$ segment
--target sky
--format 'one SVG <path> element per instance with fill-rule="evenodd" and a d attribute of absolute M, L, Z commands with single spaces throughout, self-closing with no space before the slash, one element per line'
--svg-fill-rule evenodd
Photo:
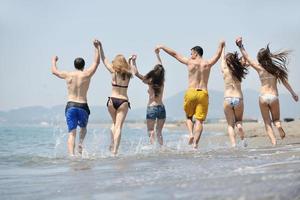
<path fill-rule="evenodd" d="M 149 1 L 135 0 L 119 1 L 115 0 L 105 1 L 97 0 L 93 1 L 59 0 L 44 1 L 36 0 L 0 0 L 0 110 L 6 110 L 28 106 L 44 106 L 49 107 L 66 103 L 67 93 L 65 81 L 52 75 L 50 69 L 52 56 L 59 56 L 58 69 L 69 71 L 74 70 L 73 60 L 77 57 L 84 57 L 87 67 L 92 64 L 94 53 L 92 42 L 95 37 L 102 42 L 107 57 L 111 60 L 120 53 L 128 57 L 132 54 L 138 54 L 137 62 L 140 73 L 144 74 L 151 70 L 156 63 L 154 49 L 157 44 L 163 44 L 175 50 L 182 55 L 189 56 L 191 47 L 198 45 L 203 46 L 205 59 L 213 56 L 221 39 L 226 40 L 226 51 L 237 51 L 234 41 L 237 36 L 242 36 L 245 48 L 252 58 L 256 58 L 258 50 L 270 43 L 271 52 L 286 49 L 292 50 L 288 67 L 290 84 L 299 95 L 300 87 L 299 81 L 300 67 L 300 1 L 294 0 L 253 0 L 249 1 L 243 0 L 206 1 L 196 0 L 177 1 L 167 0 L 153 0 Z M 187 68 L 162 51 L 161 56 L 166 72 L 165 92 L 163 97 L 167 98 L 180 92 L 187 88 Z M 111 77 L 102 62 L 99 67 L 90 84 L 88 95 L 88 101 L 90 105 L 99 106 L 105 105 L 108 97 L 111 92 Z M 128 94 L 132 105 L 136 108 L 146 106 L 148 97 L 147 88 L 139 79 L 135 78 L 131 80 Z M 212 69 L 208 86 L 209 90 L 223 91 L 224 86 L 220 68 L 220 61 Z M 259 90 L 260 83 L 256 72 L 252 69 L 243 84 L 243 89 Z M 289 92 L 279 85 L 279 93 L 285 93 Z"/>

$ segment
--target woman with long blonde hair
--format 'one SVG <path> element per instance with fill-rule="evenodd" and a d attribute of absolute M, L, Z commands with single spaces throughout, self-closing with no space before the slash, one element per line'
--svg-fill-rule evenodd
<path fill-rule="evenodd" d="M 117 154 L 120 142 L 121 137 L 121 133 L 122 127 L 128 111 L 128 108 L 130 108 L 130 104 L 128 98 L 127 91 L 130 80 L 132 77 L 131 67 L 123 55 L 118 54 L 111 63 L 105 56 L 101 42 L 100 44 L 100 48 L 101 58 L 105 66 L 112 76 L 112 93 L 108 99 L 107 104 L 108 110 L 111 116 L 113 123 L 111 127 L 111 139 L 110 150 L 113 154 Z"/>
<path fill-rule="evenodd" d="M 261 83 L 260 95 L 259 100 L 259 104 L 261 112 L 264 122 L 266 131 L 273 145 L 276 145 L 276 138 L 273 132 L 272 126 L 272 122 L 276 127 L 282 140 L 285 136 L 285 133 L 282 127 L 280 119 L 280 111 L 278 94 L 277 83 L 281 82 L 291 94 L 294 100 L 298 102 L 298 96 L 293 90 L 288 81 L 287 60 L 288 52 L 284 51 L 277 53 L 271 53 L 268 44 L 266 48 L 260 49 L 257 55 L 257 61 L 251 59 L 243 46 L 242 40 L 241 36 L 236 39 L 236 44 L 239 48 L 241 52 L 247 63 L 256 70 L 259 76 Z"/>

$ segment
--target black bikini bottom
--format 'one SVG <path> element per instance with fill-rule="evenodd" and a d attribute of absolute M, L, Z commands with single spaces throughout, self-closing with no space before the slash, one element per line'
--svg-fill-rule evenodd
<path fill-rule="evenodd" d="M 114 110 L 118 110 L 118 109 L 122 104 L 126 102 L 128 103 L 128 107 L 131 108 L 130 105 L 129 101 L 125 99 L 123 99 L 112 97 L 108 97 L 107 106 L 108 106 L 110 100 L 112 101 L 113 107 L 116 109 Z"/>
<path fill-rule="evenodd" d="M 81 103 L 69 101 L 66 106 L 65 111 L 66 112 L 68 108 L 75 107 L 83 109 L 88 113 L 89 116 L 90 114 L 90 112 L 89 107 L 87 103 Z"/>

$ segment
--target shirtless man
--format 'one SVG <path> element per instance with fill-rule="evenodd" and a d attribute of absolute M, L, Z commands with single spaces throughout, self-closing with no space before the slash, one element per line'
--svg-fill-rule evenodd
<path fill-rule="evenodd" d="M 76 70 L 71 72 L 62 71 L 58 70 L 56 64 L 58 57 L 54 56 L 52 59 L 52 65 L 51 70 L 53 74 L 62 79 L 66 80 L 68 91 L 68 102 L 66 106 L 65 113 L 69 134 L 68 141 L 68 150 L 70 155 L 74 156 L 75 141 L 76 135 L 76 129 L 78 124 L 80 127 L 80 135 L 78 147 L 78 151 L 81 155 L 82 151 L 82 144 L 86 134 L 87 130 L 86 129 L 90 112 L 87 102 L 87 93 L 89 86 L 91 78 L 95 73 L 100 62 L 100 43 L 98 40 L 94 40 L 93 43 L 95 47 L 95 52 L 94 61 L 92 65 L 88 69 L 84 70 L 85 61 L 81 58 L 76 58 L 74 61 L 74 65 Z"/>
<path fill-rule="evenodd" d="M 208 95 L 207 86 L 211 67 L 217 62 L 221 55 L 222 49 L 225 44 L 224 40 L 220 42 L 218 49 L 215 55 L 211 59 L 207 60 L 202 58 L 203 50 L 200 46 L 196 46 L 191 49 L 191 57 L 189 58 L 183 56 L 179 54 L 175 51 L 167 47 L 162 45 L 158 45 L 156 49 L 161 49 L 176 59 L 183 64 L 187 65 L 188 73 L 188 88 L 185 94 L 184 101 L 184 110 L 186 114 L 186 123 L 189 133 L 189 144 L 193 144 L 193 148 L 198 148 L 198 145 L 203 128 L 203 122 L 206 118 L 208 109 Z M 195 119 L 195 124 L 193 121 L 193 115 Z"/>

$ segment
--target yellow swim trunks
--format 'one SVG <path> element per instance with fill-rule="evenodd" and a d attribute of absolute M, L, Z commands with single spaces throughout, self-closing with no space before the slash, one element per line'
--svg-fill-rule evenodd
<path fill-rule="evenodd" d="M 203 121 L 206 119 L 208 108 L 209 101 L 208 92 L 207 90 L 202 90 L 191 88 L 187 90 L 184 97 L 184 110 L 185 112 L 187 117 L 190 118 L 194 116 L 197 119 Z"/>

